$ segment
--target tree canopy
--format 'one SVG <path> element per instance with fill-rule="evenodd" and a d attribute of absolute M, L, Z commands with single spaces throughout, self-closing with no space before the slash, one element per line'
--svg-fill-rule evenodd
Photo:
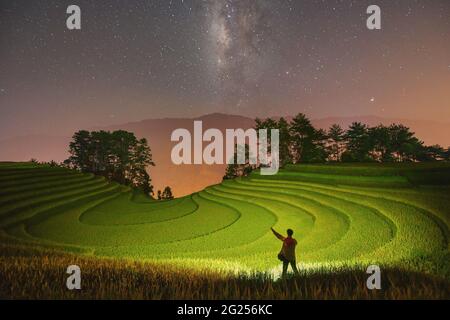
<path fill-rule="evenodd" d="M 141 139 L 137 139 L 134 134 L 126 131 L 120 130 L 112 132 L 106 131 L 92 131 L 80 130 L 74 134 L 69 146 L 70 157 L 64 163 L 73 168 L 81 171 L 104 176 L 108 179 L 123 184 L 142 189 L 147 194 L 153 194 L 153 189 L 150 177 L 146 170 L 148 166 L 154 166 L 151 150 L 145 138 Z"/>

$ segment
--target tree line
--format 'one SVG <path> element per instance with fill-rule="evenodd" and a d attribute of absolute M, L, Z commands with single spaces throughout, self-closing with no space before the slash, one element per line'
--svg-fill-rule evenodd
<path fill-rule="evenodd" d="M 354 122 L 345 130 L 339 124 L 334 124 L 327 130 L 315 128 L 305 114 L 299 113 L 290 122 L 283 118 L 276 120 L 271 118 L 261 119 L 255 119 L 255 129 L 279 129 L 279 155 L 280 167 L 290 164 L 305 163 L 350 162 L 377 162 L 381 163 L 402 162 L 450 161 L 450 148 L 445 149 L 438 145 L 427 146 L 407 127 L 401 124 L 393 124 L 386 126 L 382 124 L 372 127 L 360 122 Z M 248 163 L 241 165 L 231 164 L 227 167 L 224 179 L 229 179 L 237 176 L 248 175 L 255 167 Z M 270 146 L 270 136 L 268 142 Z"/>

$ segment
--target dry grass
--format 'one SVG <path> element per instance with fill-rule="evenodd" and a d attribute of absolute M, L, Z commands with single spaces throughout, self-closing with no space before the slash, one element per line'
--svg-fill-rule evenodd
<path fill-rule="evenodd" d="M 440 279 L 417 273 L 406 272 L 395 269 L 387 269 L 382 272 L 382 290 L 368 290 L 365 284 L 368 275 L 363 271 L 349 270 L 337 273 L 319 272 L 285 280 L 274 281 L 267 275 L 240 276 L 215 273 L 210 271 L 197 271 L 171 266 L 156 264 L 84 257 L 74 255 L 41 253 L 41 255 L 15 255 L 7 254 L 0 256 L 0 297 L 4 299 L 180 299 L 300 299 L 450 299 L 450 285 L 448 280 Z M 82 272 L 82 290 L 69 291 L 65 285 L 67 277 L 66 267 L 73 264 L 79 265 Z"/>

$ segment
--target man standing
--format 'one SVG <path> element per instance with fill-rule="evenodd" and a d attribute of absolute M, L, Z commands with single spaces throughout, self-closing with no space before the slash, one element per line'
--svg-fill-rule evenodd
<path fill-rule="evenodd" d="M 283 236 L 277 232 L 272 228 L 271 229 L 275 236 L 283 242 L 282 248 L 278 256 L 278 257 L 283 263 L 283 270 L 282 277 L 285 278 L 287 271 L 289 263 L 293 270 L 295 275 L 298 275 L 299 273 L 296 266 L 296 261 L 295 248 L 298 242 L 292 237 L 293 233 L 292 229 L 287 229 L 287 237 Z"/>

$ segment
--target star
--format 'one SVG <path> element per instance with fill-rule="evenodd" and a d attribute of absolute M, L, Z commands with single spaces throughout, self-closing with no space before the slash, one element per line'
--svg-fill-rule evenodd
<path fill-rule="evenodd" d="M 40 130 L 31 115 L 38 112 L 37 104 L 47 106 L 49 121 L 76 126 L 83 121 L 95 123 L 104 120 L 99 114 L 114 114 L 121 121 L 123 105 L 119 100 L 128 101 L 129 117 L 139 114 L 150 118 L 168 115 L 187 116 L 207 111 L 240 112 L 248 116 L 285 113 L 293 114 L 314 102 L 313 118 L 320 114 L 332 116 L 338 112 L 330 106 L 343 105 L 347 114 L 374 112 L 374 108 L 379 111 L 382 103 L 393 104 L 388 98 L 398 96 L 398 112 L 409 118 L 423 117 L 442 118 L 442 101 L 448 101 L 449 94 L 430 83 L 445 83 L 450 72 L 449 48 L 440 43 L 448 39 L 450 1 L 435 1 L 425 5 L 414 0 L 406 6 L 399 6 L 392 1 L 384 5 L 384 14 L 397 17 L 390 29 L 375 39 L 373 33 L 367 33 L 363 21 L 367 18 L 365 6 L 357 5 L 358 0 L 297 1 L 179 0 L 158 1 L 154 0 L 141 1 L 131 0 L 123 5 L 111 0 L 106 4 L 82 4 L 82 11 L 98 18 L 86 20 L 81 34 L 64 29 L 65 7 L 59 0 L 48 0 L 45 5 L 7 2 L 1 8 L 0 30 L 6 29 L 0 62 L 0 98 L 8 103 L 18 122 L 30 124 L 31 130 Z M 419 107 L 419 101 L 411 101 L 407 94 L 418 90 L 435 97 L 428 111 Z M 58 105 L 66 105 L 67 110 L 80 112 L 79 118 L 61 118 Z M 94 116 L 84 100 L 93 95 L 98 101 Z M 27 12 L 23 19 L 16 20 L 16 12 Z M 0 129 L 5 131 L 5 124 L 0 116 Z M 144 114 L 138 105 L 149 105 Z M 430 21 L 434 21 L 439 28 L 430 28 Z M 386 107 L 386 116 L 392 116 L 391 109 Z M 274 108 L 279 104 L 285 105 L 281 111 Z M 191 111 L 184 110 L 188 104 L 193 106 Z M 38 94 L 36 80 L 42 93 Z"/>

